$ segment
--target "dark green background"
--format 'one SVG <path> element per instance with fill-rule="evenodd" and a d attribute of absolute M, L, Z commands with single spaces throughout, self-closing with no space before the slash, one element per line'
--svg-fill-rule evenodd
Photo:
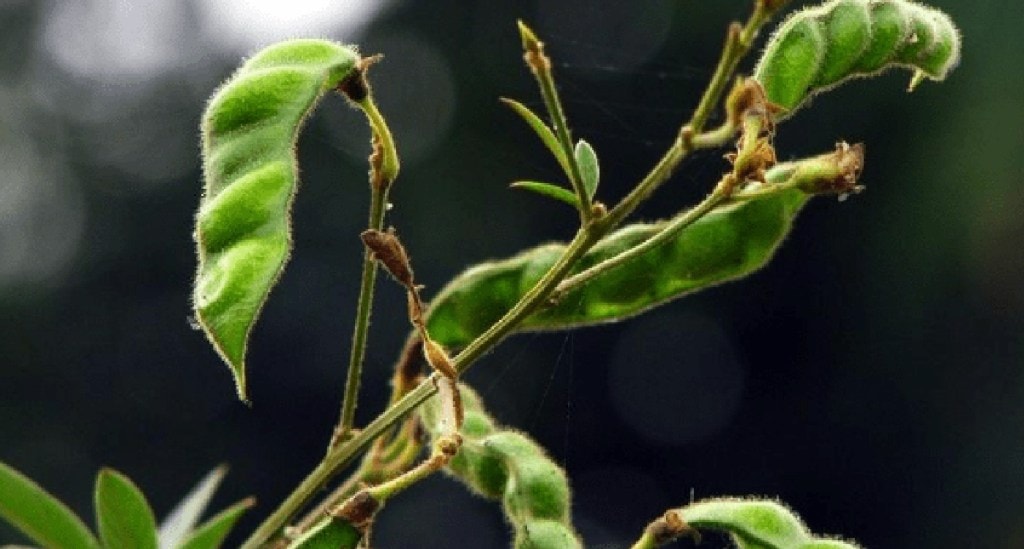
<path fill-rule="evenodd" d="M 942 2 L 965 36 L 964 61 L 947 82 L 904 94 L 908 73 L 854 82 L 819 99 L 780 128 L 775 145 L 783 159 L 830 150 L 837 139 L 867 142 L 866 192 L 846 202 L 819 198 L 801 214 L 794 233 L 767 270 L 617 326 L 511 338 L 469 374 L 501 422 L 533 433 L 567 469 L 575 487 L 574 518 L 590 547 L 624 547 L 663 509 L 720 494 L 777 496 L 799 511 L 815 531 L 849 536 L 869 547 L 1024 547 L 1024 225 L 1024 39 L 1024 8 L 1014 1 Z M 189 286 L 195 264 L 190 225 L 201 187 L 196 130 L 205 99 L 240 59 L 202 39 L 196 5 L 190 4 L 172 47 L 186 47 L 186 62 L 135 79 L 69 72 L 47 55 L 43 36 L 57 2 L 0 2 L 0 444 L 0 459 L 36 479 L 91 521 L 90 485 L 99 466 L 112 465 L 140 483 L 161 517 L 204 471 L 224 461 L 233 467 L 216 505 L 255 495 L 260 503 L 239 529 L 249 531 L 319 459 L 336 416 L 352 321 L 366 203 L 365 130 L 356 113 L 333 97 L 312 118 L 299 144 L 303 185 L 295 206 L 296 253 L 255 331 L 249 356 L 252 409 L 235 401 L 229 374 L 189 321 Z M 371 74 L 405 160 L 389 220 L 402 234 L 428 296 L 467 265 L 572 233 L 574 217 L 563 205 L 505 188 L 515 178 L 557 178 L 557 166 L 497 96 L 511 96 L 538 107 L 539 99 L 521 59 L 513 20 L 523 17 L 548 43 L 574 132 L 592 142 L 603 161 L 602 199 L 614 202 L 652 164 L 693 108 L 712 67 L 728 20 L 743 17 L 750 2 L 651 1 L 650 2 L 408 2 L 392 4 L 359 36 L 332 36 L 388 56 Z M 389 504 L 375 530 L 379 547 L 505 547 L 509 538 L 496 505 L 472 497 L 448 479 L 434 478 Z M 358 420 L 370 420 L 386 397 L 390 364 L 407 329 L 403 296 L 397 285 L 380 284 Z M 666 216 L 699 198 L 725 168 L 720 151 L 700 153 L 642 211 L 643 218 Z M 0 525 L 0 542 L 22 540 Z"/>

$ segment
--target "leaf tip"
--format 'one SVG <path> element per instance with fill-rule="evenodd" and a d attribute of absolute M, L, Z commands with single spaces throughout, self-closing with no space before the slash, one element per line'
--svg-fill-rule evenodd
<path fill-rule="evenodd" d="M 252 407 L 252 403 L 247 391 L 247 384 L 244 367 L 244 362 L 241 362 L 237 370 L 232 364 L 232 370 L 235 383 L 236 393 L 238 398 L 242 403 L 251 408 Z"/>

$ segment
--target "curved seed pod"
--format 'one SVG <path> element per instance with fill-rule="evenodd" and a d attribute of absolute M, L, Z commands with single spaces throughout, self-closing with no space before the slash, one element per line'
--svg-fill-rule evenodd
<path fill-rule="evenodd" d="M 761 500 L 715 499 L 695 503 L 683 508 L 680 512 L 685 523 L 699 529 L 709 529 L 729 532 L 740 543 L 752 544 L 772 548 L 797 548 L 811 541 L 812 537 L 800 520 L 787 508 L 776 502 Z"/>
<path fill-rule="evenodd" d="M 914 71 L 911 88 L 924 78 L 940 81 L 958 64 L 961 38 L 958 31 L 948 16 L 939 10 L 906 0 L 833 0 L 816 7 L 796 12 L 783 22 L 769 41 L 754 71 L 754 77 L 764 86 L 768 99 L 789 110 L 779 118 L 789 115 L 815 94 L 825 91 L 853 77 L 871 76 L 892 67 L 904 67 Z"/>
<path fill-rule="evenodd" d="M 524 522 L 528 519 L 545 519 L 566 522 L 569 517 L 569 493 L 568 482 L 563 471 L 547 457 L 539 446 L 523 434 L 515 431 L 507 430 L 496 432 L 480 440 L 485 452 L 496 457 L 499 462 L 503 464 L 508 473 L 503 500 L 507 514 Z"/>
<path fill-rule="evenodd" d="M 570 522 L 570 506 L 571 496 L 567 478 L 561 468 L 548 457 L 542 448 L 522 433 L 498 428 L 483 408 L 480 398 L 467 386 L 459 384 L 465 411 L 465 419 L 462 430 L 463 443 L 459 453 L 446 467 L 446 471 L 462 481 L 475 492 L 489 499 L 502 501 L 505 514 L 515 531 L 514 547 L 518 549 L 570 549 L 583 547 Z M 419 410 L 421 422 L 434 439 L 443 434 L 440 420 L 442 403 L 436 397 L 431 399 Z"/>
<path fill-rule="evenodd" d="M 642 544 L 638 543 L 635 547 L 653 547 L 694 530 L 714 530 L 729 533 L 738 549 L 857 549 L 857 545 L 839 540 L 813 536 L 795 514 L 783 505 L 774 501 L 754 499 L 733 499 L 723 498 L 696 502 L 680 509 L 672 510 L 651 526 L 658 526 L 660 522 L 674 525 L 666 531 L 662 527 L 661 536 L 648 534 L 659 529 L 649 527 Z"/>
<path fill-rule="evenodd" d="M 232 369 L 240 399 L 247 399 L 244 362 L 247 338 L 270 291 L 282 271 L 291 247 L 289 212 L 298 179 L 294 146 L 302 122 L 320 97 L 354 72 L 358 56 L 353 49 L 325 40 L 295 40 L 270 46 L 249 59 L 212 97 L 202 119 L 202 147 L 205 187 L 196 218 L 195 236 L 199 262 L 192 298 L 197 318 L 214 347 Z"/>
<path fill-rule="evenodd" d="M 523 330 L 552 330 L 619 320 L 695 291 L 749 274 L 765 264 L 788 232 L 793 218 L 808 196 L 800 191 L 791 190 L 761 199 L 719 208 L 697 221 L 669 242 L 642 255 L 629 264 L 603 274 L 582 287 L 563 296 L 560 302 L 534 314 L 523 323 Z M 428 328 L 432 337 L 448 348 L 462 347 L 500 318 L 544 273 L 559 258 L 563 245 L 547 244 L 524 252 L 509 259 L 481 264 L 468 270 L 448 284 L 433 301 L 428 312 Z M 664 223 L 630 225 L 609 235 L 584 256 L 577 267 L 578 272 L 629 249 L 658 232 Z M 769 181 L 779 180 L 779 173 L 768 172 Z"/>
<path fill-rule="evenodd" d="M 513 545 L 514 549 L 578 549 L 583 547 L 576 534 L 563 523 L 551 520 L 528 521 L 517 529 L 516 538 Z"/>

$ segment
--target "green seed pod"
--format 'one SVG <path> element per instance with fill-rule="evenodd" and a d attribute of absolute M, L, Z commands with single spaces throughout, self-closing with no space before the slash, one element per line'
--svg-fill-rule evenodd
<path fill-rule="evenodd" d="M 504 456 L 487 452 L 481 444 L 474 443 L 472 453 L 467 453 L 467 459 L 470 463 L 469 475 L 463 478 L 472 488 L 483 496 L 490 499 L 499 500 L 503 497 L 507 485 L 509 481 L 509 472 L 505 465 Z M 453 468 L 452 472 L 458 474 Z"/>
<path fill-rule="evenodd" d="M 508 470 L 509 476 L 503 497 L 507 515 L 523 519 L 546 519 L 566 522 L 569 517 L 569 503 L 570 497 L 567 480 L 562 469 L 549 459 L 542 449 L 523 434 L 513 431 L 501 431 L 484 438 L 482 443 L 487 453 L 498 456 Z"/>
<path fill-rule="evenodd" d="M 346 521 L 331 517 L 327 517 L 288 545 L 288 549 L 355 549 L 361 540 L 363 536 L 358 530 Z"/>
<path fill-rule="evenodd" d="M 570 549 L 582 546 L 570 523 L 570 492 L 566 475 L 546 454 L 542 448 L 523 434 L 515 431 L 497 429 L 483 410 L 479 397 L 469 387 L 459 384 L 463 402 L 468 404 L 462 430 L 463 444 L 458 455 L 448 464 L 447 472 L 463 481 L 475 492 L 490 499 L 502 501 L 506 516 L 515 530 L 514 548 L 544 548 Z M 441 403 L 439 398 L 433 397 L 419 411 L 422 424 L 434 438 L 443 435 L 439 420 Z"/>
<path fill-rule="evenodd" d="M 522 330 L 555 330 L 620 320 L 695 291 L 749 274 L 765 264 L 788 232 L 793 217 L 808 198 L 801 191 L 792 190 L 760 199 L 720 208 L 706 215 L 668 242 L 643 254 L 630 263 L 603 274 L 582 287 L 563 296 L 559 302 L 532 315 L 522 325 Z M 451 281 L 433 301 L 427 314 L 429 333 L 440 343 L 450 348 L 461 348 L 485 330 L 518 301 L 556 260 L 563 249 L 562 245 L 548 244 L 524 252 L 509 259 L 477 265 Z M 625 251 L 660 231 L 664 223 L 629 225 L 602 240 L 583 257 L 576 268 L 578 272 Z M 769 172 L 769 182 L 779 179 Z"/>
<path fill-rule="evenodd" d="M 851 69 L 868 47 L 871 41 L 871 25 L 867 3 L 862 0 L 838 0 L 833 3 L 829 16 L 822 21 L 823 35 L 828 42 L 813 87 L 828 87 L 848 76 Z"/>
<path fill-rule="evenodd" d="M 810 98 L 853 77 L 871 76 L 892 67 L 905 67 L 914 71 L 911 88 L 924 77 L 941 82 L 959 60 L 961 38 L 958 31 L 948 16 L 936 9 L 905 0 L 833 0 L 816 7 L 796 12 L 781 24 L 768 43 L 754 71 L 754 77 L 764 86 L 768 99 L 788 110 L 781 118 L 789 115 Z"/>
<path fill-rule="evenodd" d="M 353 72 L 359 56 L 350 48 L 325 40 L 295 40 L 270 46 L 249 59 L 211 98 L 202 120 L 202 146 L 205 187 L 196 218 L 196 238 L 199 263 L 192 297 L 197 319 L 214 347 L 233 371 L 239 397 L 246 400 L 245 355 L 247 338 L 268 295 L 282 271 L 291 249 L 289 210 L 296 189 L 297 169 L 294 146 L 303 120 L 325 91 L 332 89 Z"/>
<path fill-rule="evenodd" d="M 518 549 L 573 549 L 582 548 L 582 544 L 576 534 L 561 522 L 549 520 L 528 521 L 517 529 L 513 548 Z"/>
<path fill-rule="evenodd" d="M 859 549 L 855 544 L 831 538 L 813 536 L 794 513 L 778 502 L 758 499 L 717 498 L 693 503 L 683 508 L 670 510 L 650 523 L 639 540 L 633 545 L 634 549 L 653 549 L 688 534 L 699 541 L 699 530 L 714 530 L 728 533 L 737 549 Z"/>
<path fill-rule="evenodd" d="M 788 509 L 779 503 L 763 500 L 713 499 L 691 504 L 681 510 L 682 518 L 686 523 L 695 528 L 725 531 L 733 535 L 739 546 L 774 548 L 798 548 L 811 541 L 812 537 L 800 520 Z"/>
<path fill-rule="evenodd" d="M 466 411 L 460 433 L 466 438 L 471 439 L 481 438 L 494 431 L 495 427 L 489 417 L 479 411 Z M 482 452 L 482 448 L 476 448 L 468 451 L 464 448 L 455 455 L 448 464 L 448 468 L 457 476 L 466 476 L 472 474 L 473 461 L 471 458 L 474 452 L 478 454 Z M 500 490 L 504 485 L 505 480 L 502 478 L 497 484 L 497 492 L 490 492 L 484 496 L 500 497 Z"/>

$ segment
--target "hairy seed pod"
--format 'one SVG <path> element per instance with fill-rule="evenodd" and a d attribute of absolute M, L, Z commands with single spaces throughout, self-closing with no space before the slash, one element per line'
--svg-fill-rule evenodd
<path fill-rule="evenodd" d="M 561 468 L 548 457 L 542 448 L 522 433 L 498 428 L 484 410 L 479 396 L 462 383 L 459 387 L 465 407 L 465 419 L 462 430 L 463 444 L 459 453 L 446 467 L 446 471 L 462 481 L 475 492 L 489 499 L 502 501 L 506 517 L 515 530 L 514 548 L 567 549 L 583 547 L 570 522 L 570 506 L 571 496 L 567 478 Z M 434 439 L 444 434 L 441 421 L 443 401 L 435 396 L 420 409 L 420 421 Z"/>
<path fill-rule="evenodd" d="M 515 539 L 513 545 L 514 549 L 581 549 L 582 545 L 579 539 L 573 531 L 566 527 L 565 523 L 549 520 L 537 520 L 526 522 L 516 530 Z"/>
<path fill-rule="evenodd" d="M 497 456 L 508 472 L 509 479 L 506 485 L 503 500 L 507 514 L 521 520 L 532 519 L 546 519 L 566 522 L 569 517 L 569 496 L 568 482 L 562 469 L 552 462 L 539 446 L 522 433 L 507 430 L 497 432 L 482 439 L 481 443 L 488 454 Z"/>
<path fill-rule="evenodd" d="M 754 71 L 754 78 L 762 83 L 769 100 L 787 109 L 779 118 L 787 116 L 816 94 L 829 89 L 851 78 L 870 76 L 892 67 L 904 67 L 914 71 L 911 89 L 922 79 L 943 80 L 959 61 L 961 39 L 958 31 L 948 16 L 939 10 L 906 0 L 832 0 L 821 5 L 796 12 L 781 24 L 769 41 Z"/>
<path fill-rule="evenodd" d="M 613 270 L 596 277 L 586 285 L 563 296 L 559 302 L 537 312 L 523 323 L 521 330 L 554 330 L 621 320 L 692 292 L 747 275 L 765 264 L 788 232 L 793 218 L 808 196 L 794 189 L 764 198 L 716 209 L 662 245 Z M 492 324 L 518 301 L 559 257 L 564 247 L 558 244 L 549 244 L 528 250 L 509 259 L 477 265 L 457 277 L 446 286 L 431 303 L 427 316 L 428 329 L 432 337 L 448 348 L 463 347 Z M 576 268 L 578 272 L 629 249 L 660 231 L 664 223 L 630 225 L 609 235 L 587 253 Z M 777 172 L 769 171 L 768 182 L 778 182 Z"/>
<path fill-rule="evenodd" d="M 202 118 L 202 150 L 205 187 L 196 218 L 195 236 L 199 262 L 192 298 L 197 318 L 214 347 L 233 371 L 239 397 L 246 400 L 245 355 L 247 338 L 270 291 L 282 271 L 291 249 L 290 208 L 297 182 L 295 144 L 302 122 L 320 97 L 354 72 L 358 57 L 353 49 L 325 40 L 293 40 L 268 47 L 250 58 L 212 97 Z"/>
<path fill-rule="evenodd" d="M 715 530 L 729 533 L 738 549 L 858 549 L 855 544 L 833 539 L 814 537 L 793 511 L 778 502 L 760 499 L 721 498 L 700 501 L 668 513 L 676 513 L 688 525 L 699 530 Z"/>

